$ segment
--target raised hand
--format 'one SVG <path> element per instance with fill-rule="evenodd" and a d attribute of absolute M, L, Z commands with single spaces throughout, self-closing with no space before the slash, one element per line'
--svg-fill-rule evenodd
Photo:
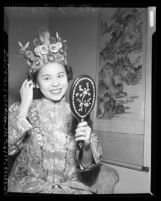
<path fill-rule="evenodd" d="M 21 103 L 20 106 L 20 115 L 26 117 L 28 112 L 28 110 L 32 102 L 33 98 L 33 89 L 34 85 L 32 80 L 30 80 L 26 79 L 23 83 L 20 90 Z"/>

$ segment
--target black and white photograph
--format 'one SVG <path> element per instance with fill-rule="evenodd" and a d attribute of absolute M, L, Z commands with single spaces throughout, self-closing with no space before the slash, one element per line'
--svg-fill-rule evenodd
<path fill-rule="evenodd" d="M 152 106 L 152 70 L 157 67 L 153 63 L 153 39 L 156 32 L 156 6 L 139 7 L 109 6 L 98 7 L 94 6 L 32 6 L 5 6 L 4 11 L 4 60 L 3 64 L 6 74 L 5 82 L 8 87 L 8 96 L 5 113 L 8 121 L 4 134 L 4 143 L 3 148 L 5 155 L 5 162 L 4 191 L 6 195 L 64 195 L 68 194 L 87 195 L 94 195 L 147 194 L 152 195 Z"/>

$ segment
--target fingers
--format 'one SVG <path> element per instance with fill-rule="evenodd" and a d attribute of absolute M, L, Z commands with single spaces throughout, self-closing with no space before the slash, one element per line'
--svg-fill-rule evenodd
<path fill-rule="evenodd" d="M 30 80 L 26 79 L 23 83 L 21 87 L 22 88 L 27 87 L 31 87 L 32 89 L 34 85 L 32 80 Z"/>
<path fill-rule="evenodd" d="M 89 141 L 90 140 L 90 136 L 88 135 L 82 135 L 84 134 L 75 136 L 75 141 Z"/>
<path fill-rule="evenodd" d="M 27 81 L 27 78 L 23 83 L 21 87 L 22 89 L 24 87 Z"/>
<path fill-rule="evenodd" d="M 75 136 L 76 137 L 85 137 L 89 134 L 85 131 L 76 131 Z"/>
<path fill-rule="evenodd" d="M 82 133 L 80 132 L 78 133 L 76 133 L 75 138 L 76 142 L 77 141 L 81 140 L 86 141 L 90 138 L 90 134 L 87 134 L 83 132 Z"/>
<path fill-rule="evenodd" d="M 29 87 L 33 87 L 33 85 L 34 85 L 32 80 L 30 80 L 26 82 L 25 85 Z"/>
<path fill-rule="evenodd" d="M 88 123 L 85 121 L 81 122 L 80 122 L 77 127 L 77 128 L 82 127 L 88 126 Z"/>
<path fill-rule="evenodd" d="M 91 129 L 88 125 L 87 122 L 80 122 L 77 127 L 76 131 L 74 132 L 76 132 L 75 135 L 75 140 L 77 141 L 81 141 L 79 140 L 84 141 L 89 141 L 91 133 Z"/>
<path fill-rule="evenodd" d="M 78 137 L 74 139 L 76 140 L 74 141 L 78 141 L 76 142 L 81 141 L 85 141 L 89 140 L 84 137 Z"/>
<path fill-rule="evenodd" d="M 90 131 L 90 128 L 88 127 L 80 127 L 76 129 L 75 132 L 77 133 L 84 132 L 82 133 Z"/>
<path fill-rule="evenodd" d="M 84 122 L 80 122 L 77 127 L 76 132 L 76 133 L 81 132 L 90 132 L 91 130 L 91 128 L 89 127 L 87 122 L 85 120 Z"/>

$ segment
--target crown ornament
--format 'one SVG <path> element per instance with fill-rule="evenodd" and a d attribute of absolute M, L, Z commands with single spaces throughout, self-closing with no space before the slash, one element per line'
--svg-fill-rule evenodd
<path fill-rule="evenodd" d="M 67 64 L 67 54 L 66 52 L 67 48 L 66 43 L 67 41 L 62 39 L 59 35 L 57 31 L 56 33 L 56 37 L 52 37 L 51 38 L 50 33 L 47 28 L 41 28 L 39 31 L 39 39 L 37 39 L 37 38 L 33 40 L 34 50 L 35 51 L 31 51 L 29 48 L 30 42 L 28 42 L 23 46 L 21 42 L 19 40 L 18 43 L 20 47 L 19 52 L 21 56 L 25 59 L 27 64 L 29 67 L 29 69 L 30 75 L 34 73 L 46 64 L 52 62 L 56 62 L 64 64 L 64 65 Z"/>

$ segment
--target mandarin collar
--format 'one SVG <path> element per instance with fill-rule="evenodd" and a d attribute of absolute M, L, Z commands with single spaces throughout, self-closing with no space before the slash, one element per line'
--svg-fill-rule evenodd
<path fill-rule="evenodd" d="M 65 95 L 61 100 L 57 101 L 55 101 L 48 99 L 44 97 L 43 96 L 42 100 L 44 103 L 48 103 L 52 105 L 58 106 L 63 104 L 65 101 Z"/>

